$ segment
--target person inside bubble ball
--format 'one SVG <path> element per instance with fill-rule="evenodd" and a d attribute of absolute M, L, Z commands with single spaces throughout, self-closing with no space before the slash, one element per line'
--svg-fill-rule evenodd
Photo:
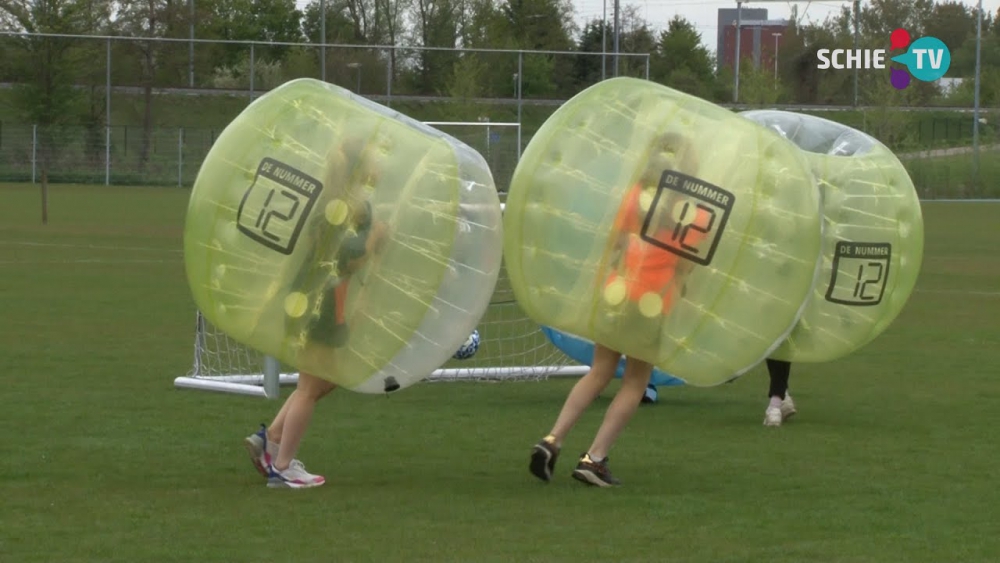
<path fill-rule="evenodd" d="M 326 187 L 333 196 L 318 199 L 322 213 L 316 216 L 309 231 L 310 248 L 299 274 L 290 287 L 290 293 L 313 296 L 306 305 L 317 313 L 309 315 L 304 331 L 306 349 L 331 350 L 335 352 L 348 341 L 348 327 L 345 320 L 345 309 L 349 284 L 371 255 L 379 250 L 387 238 L 387 225 L 374 219 L 368 189 L 376 183 L 376 171 L 369 150 L 363 141 L 353 138 L 331 151 Z M 243 440 L 254 466 L 265 478 L 269 488 L 307 488 L 325 484 L 324 476 L 309 473 L 302 462 L 294 457 L 306 432 L 317 402 L 336 388 L 336 384 L 300 370 L 296 388 L 288 397 L 269 426 L 262 424 L 260 430 Z M 289 319 L 292 325 L 299 319 Z"/>
<path fill-rule="evenodd" d="M 609 333 L 626 330 L 659 339 L 662 319 L 679 297 L 683 297 L 686 275 L 693 265 L 678 255 L 642 239 L 643 230 L 661 241 L 677 225 L 678 217 L 672 210 L 683 204 L 684 196 L 667 189 L 666 212 L 654 213 L 645 226 L 653 197 L 666 169 L 688 174 L 696 173 L 697 162 L 680 136 L 663 136 L 638 182 L 626 191 L 614 223 L 610 257 L 611 272 L 601 287 L 606 302 L 615 313 L 599 331 Z M 589 485 L 607 487 L 621 485 L 608 468 L 608 452 L 636 411 L 652 375 L 653 364 L 627 355 L 621 386 L 607 409 L 604 419 L 590 447 L 582 454 L 572 475 L 576 480 Z M 591 369 L 572 388 L 550 432 L 532 448 L 529 465 L 530 473 L 545 482 L 550 482 L 565 437 L 583 413 L 612 380 L 623 354 L 595 341 Z M 698 243 L 693 237 L 688 244 Z"/>

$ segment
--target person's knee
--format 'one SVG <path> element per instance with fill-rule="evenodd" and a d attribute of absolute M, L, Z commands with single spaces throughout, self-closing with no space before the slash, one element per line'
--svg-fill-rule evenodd
<path fill-rule="evenodd" d="M 300 373 L 297 388 L 296 390 L 303 396 L 313 401 L 317 401 L 327 395 L 336 388 L 336 384 L 323 379 L 306 373 Z"/>
<path fill-rule="evenodd" d="M 626 359 L 626 365 L 623 377 L 623 383 L 630 385 L 640 385 L 643 387 L 647 386 L 651 378 L 653 368 L 653 364 L 630 357 Z"/>
<path fill-rule="evenodd" d="M 613 377 L 621 357 L 620 353 L 603 346 L 595 344 L 593 365 L 591 371 L 594 376 L 604 380 L 610 381 Z"/>

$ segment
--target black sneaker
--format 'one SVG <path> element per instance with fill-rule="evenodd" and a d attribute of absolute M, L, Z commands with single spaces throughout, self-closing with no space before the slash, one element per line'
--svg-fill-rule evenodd
<path fill-rule="evenodd" d="M 613 476 L 610 471 L 607 458 L 599 462 L 595 462 L 587 453 L 584 453 L 572 475 L 576 479 L 584 483 L 601 487 L 608 487 L 620 485 L 620 481 Z"/>
<path fill-rule="evenodd" d="M 559 450 L 554 443 L 543 439 L 533 447 L 529 467 L 530 472 L 535 476 L 540 479 L 547 482 L 551 480 L 555 464 L 559 454 Z"/>

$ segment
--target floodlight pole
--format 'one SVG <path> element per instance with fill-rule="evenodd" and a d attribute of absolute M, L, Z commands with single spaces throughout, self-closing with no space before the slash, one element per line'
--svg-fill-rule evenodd
<path fill-rule="evenodd" d="M 735 46 L 734 75 L 734 80 L 733 103 L 738 103 L 739 93 L 739 73 L 740 65 L 741 43 L 741 19 L 742 1 L 737 1 L 736 39 Z"/>
<path fill-rule="evenodd" d="M 189 87 L 194 89 L 194 49 L 195 27 L 195 17 L 194 0 L 189 0 L 189 19 L 190 17 L 189 27 Z"/>
<path fill-rule="evenodd" d="M 615 78 L 619 75 L 619 38 L 620 34 L 619 19 L 619 0 L 614 0 L 614 64 L 613 69 Z"/>
<path fill-rule="evenodd" d="M 859 49 L 859 22 L 860 0 L 854 0 L 853 4 L 854 36 L 854 46 L 855 52 Z M 853 106 L 858 107 L 859 89 L 859 70 L 855 64 L 853 75 Z"/>
<path fill-rule="evenodd" d="M 111 49 L 111 38 L 106 39 L 106 67 L 105 118 L 106 126 L 105 167 L 105 185 L 110 185 L 110 173 L 111 165 L 110 160 L 111 156 L 110 152 L 111 138 L 111 66 L 112 62 Z"/>
<path fill-rule="evenodd" d="M 321 36 L 320 40 L 321 44 L 320 49 L 321 52 L 320 57 L 321 61 L 320 66 L 320 76 L 322 81 L 326 82 L 326 43 L 327 39 L 326 28 L 326 17 L 325 0 L 319 0 L 321 25 Z"/>
<path fill-rule="evenodd" d="M 982 0 L 979 0 L 977 12 L 976 53 L 974 84 L 974 111 L 973 134 L 973 178 L 978 184 L 979 174 L 979 134 L 980 112 L 980 86 L 981 64 L 982 13 L 983 11 Z"/>
<path fill-rule="evenodd" d="M 603 0 L 602 25 L 602 68 L 601 77 L 602 81 L 606 79 L 606 56 L 607 50 L 606 39 L 607 17 L 607 0 Z"/>
<path fill-rule="evenodd" d="M 774 65 L 774 88 L 777 89 L 778 83 L 779 54 L 779 39 L 783 34 L 779 32 L 775 32 L 771 34 L 775 40 Z"/>

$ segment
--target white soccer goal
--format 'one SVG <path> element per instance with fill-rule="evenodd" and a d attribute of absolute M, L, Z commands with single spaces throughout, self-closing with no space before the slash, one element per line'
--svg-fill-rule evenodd
<path fill-rule="evenodd" d="M 476 330 L 480 331 L 481 343 L 478 353 L 467 361 L 452 360 L 429 376 L 427 382 L 458 381 L 533 381 L 555 376 L 581 376 L 590 368 L 576 364 L 551 345 L 537 324 L 526 317 L 515 300 L 504 270 L 502 270 L 488 309 Z M 175 379 L 175 387 L 180 388 L 278 398 L 281 385 L 293 385 L 297 380 L 298 374 L 281 366 L 272 358 L 267 357 L 233 340 L 209 323 L 197 311 L 195 329 L 193 367 L 187 375 Z M 489 164 L 502 200 L 506 192 L 520 155 L 521 137 L 520 123 L 474 122 L 425 122 L 430 125 L 453 136 L 480 152 Z"/>

